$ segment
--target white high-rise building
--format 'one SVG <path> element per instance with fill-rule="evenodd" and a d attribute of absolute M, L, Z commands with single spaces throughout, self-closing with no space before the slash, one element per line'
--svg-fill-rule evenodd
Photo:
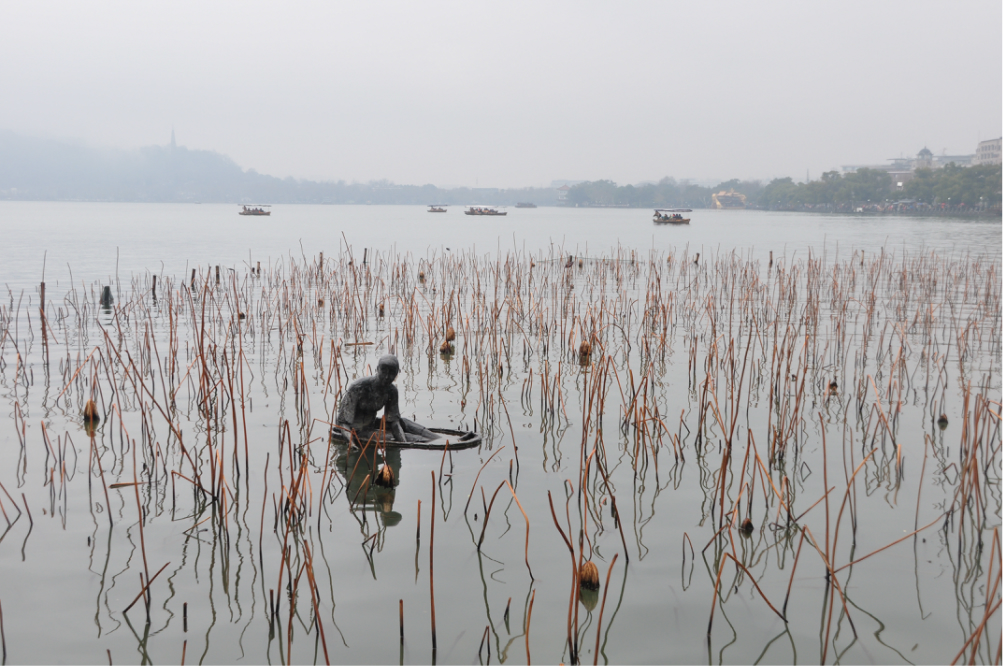
<path fill-rule="evenodd" d="M 995 164 L 1001 164 L 1001 160 L 1003 145 L 1003 137 L 979 142 L 973 162 L 974 165 Z"/>

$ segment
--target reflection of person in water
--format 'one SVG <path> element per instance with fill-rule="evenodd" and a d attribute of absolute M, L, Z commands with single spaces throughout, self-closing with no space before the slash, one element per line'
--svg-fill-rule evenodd
<path fill-rule="evenodd" d="M 374 482 L 382 465 L 386 464 L 390 468 L 395 484 L 399 483 L 400 463 L 400 450 L 395 448 L 386 449 L 383 455 L 372 446 L 362 450 L 356 447 L 338 446 L 336 452 L 335 466 L 347 484 L 346 491 L 348 501 L 354 506 L 371 506 L 380 513 L 385 526 L 393 526 L 400 522 L 401 514 L 392 510 L 395 497 L 395 487 L 381 487 Z"/>
<path fill-rule="evenodd" d="M 438 438 L 435 434 L 418 424 L 401 416 L 398 403 L 398 392 L 393 383 L 399 372 L 399 363 L 394 355 L 384 355 L 379 359 L 375 375 L 354 380 L 347 387 L 339 405 L 336 422 L 338 426 L 347 430 L 354 430 L 359 441 L 364 443 L 374 434 L 380 431 L 383 424 L 377 414 L 382 408 L 385 421 L 386 435 L 388 439 L 401 442 L 427 442 Z"/>

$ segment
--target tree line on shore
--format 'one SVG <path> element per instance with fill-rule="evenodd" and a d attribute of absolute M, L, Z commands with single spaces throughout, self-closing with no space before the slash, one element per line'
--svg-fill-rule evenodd
<path fill-rule="evenodd" d="M 746 196 L 746 207 L 774 210 L 818 210 L 835 212 L 868 211 L 891 212 L 983 212 L 999 214 L 1001 209 L 1001 165 L 985 165 L 966 167 L 950 164 L 940 169 L 919 169 L 899 188 L 889 173 L 881 170 L 864 168 L 845 174 L 835 171 L 824 172 L 818 180 L 797 183 L 790 177 L 774 179 L 770 182 L 729 180 L 710 188 L 666 177 L 657 183 L 619 186 L 608 180 L 582 182 L 571 187 L 567 195 L 568 204 L 579 206 L 673 207 L 712 208 L 714 193 L 732 190 Z"/>
<path fill-rule="evenodd" d="M 241 168 L 228 157 L 211 151 L 189 149 L 182 146 L 150 146 L 135 151 L 103 150 L 60 141 L 36 139 L 0 131 L 0 199 L 100 201 L 270 203 L 511 205 L 521 201 L 542 205 L 605 206 L 649 208 L 709 208 L 715 192 L 734 190 L 746 197 L 746 207 L 776 210 L 941 212 L 984 212 L 1001 213 L 1001 165 L 962 167 L 951 164 L 938 170 L 920 169 L 899 189 L 887 172 L 865 168 L 852 173 L 826 172 L 817 180 L 796 183 L 790 178 L 777 178 L 767 182 L 732 179 L 709 187 L 665 177 L 656 183 L 619 185 L 609 180 L 586 181 L 571 186 L 562 201 L 555 187 L 499 188 L 443 188 L 432 185 L 400 185 L 384 180 L 365 183 L 338 181 L 323 182 L 270 176 Z"/>

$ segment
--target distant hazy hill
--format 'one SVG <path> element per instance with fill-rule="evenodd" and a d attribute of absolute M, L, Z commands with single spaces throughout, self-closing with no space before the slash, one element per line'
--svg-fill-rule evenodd
<path fill-rule="evenodd" d="M 543 205 L 556 203 L 557 192 L 550 188 L 510 190 L 460 188 L 445 190 L 432 185 L 416 186 L 395 185 L 386 181 L 356 184 L 285 179 L 260 174 L 252 169 L 244 170 L 229 158 L 212 151 L 191 150 L 182 146 L 151 146 L 132 151 L 96 149 L 69 142 L 26 137 L 0 130 L 0 200 L 57 200 L 165 202 L 283 203 L 462 204 L 478 203 L 502 205 L 528 201 Z"/>

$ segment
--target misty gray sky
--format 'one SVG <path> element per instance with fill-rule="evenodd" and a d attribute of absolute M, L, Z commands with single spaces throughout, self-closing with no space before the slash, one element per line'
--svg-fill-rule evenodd
<path fill-rule="evenodd" d="M 77 139 L 94 146 L 129 148 L 168 142 L 173 125 L 180 145 L 227 154 L 243 167 L 272 175 L 355 181 L 386 178 L 399 183 L 507 187 L 546 185 L 555 179 L 611 179 L 621 184 L 672 177 L 700 179 L 803 177 L 848 164 L 878 163 L 928 147 L 936 153 L 969 154 L 980 140 L 1000 136 L 1003 111 L 1000 1 L 843 1 L 835 2 L 380 2 L 334 3 L 327 2 L 9 3 L 0 4 L 0 128 L 35 136 Z"/>

